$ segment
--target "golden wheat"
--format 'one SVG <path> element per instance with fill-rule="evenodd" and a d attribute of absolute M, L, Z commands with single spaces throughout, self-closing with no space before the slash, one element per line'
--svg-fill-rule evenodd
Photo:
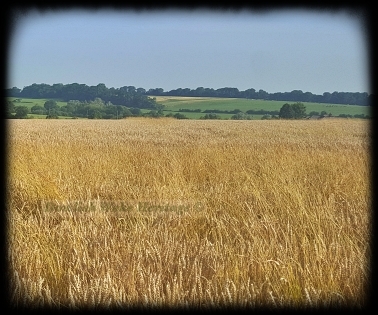
<path fill-rule="evenodd" d="M 370 194 L 370 133 L 368 122 L 356 120 L 298 121 L 181 121 L 170 119 L 128 119 L 116 121 L 73 121 L 13 120 L 9 122 L 8 217 L 8 239 L 12 303 L 16 305 L 35 305 L 73 308 L 106 306 L 176 307 L 269 306 L 273 307 L 294 306 L 365 305 L 369 272 L 371 223 Z"/>

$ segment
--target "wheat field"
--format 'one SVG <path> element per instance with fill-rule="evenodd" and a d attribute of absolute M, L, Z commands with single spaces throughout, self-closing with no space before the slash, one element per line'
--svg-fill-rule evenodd
<path fill-rule="evenodd" d="M 368 122 L 360 120 L 290 121 L 206 121 L 140 118 L 113 121 L 57 120 L 8 120 L 7 235 L 11 304 L 17 306 L 48 306 L 56 308 L 114 307 L 171 308 L 179 307 L 272 307 L 365 306 L 370 274 L 371 201 L 370 188 L 370 127 Z"/>

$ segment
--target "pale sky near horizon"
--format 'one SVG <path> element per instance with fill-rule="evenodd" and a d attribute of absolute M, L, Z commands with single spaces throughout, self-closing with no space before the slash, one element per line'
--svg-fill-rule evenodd
<path fill-rule="evenodd" d="M 102 10 L 88 11 L 75 9 L 62 11 L 31 12 L 18 18 L 9 46 L 9 68 L 7 87 L 23 88 L 34 83 L 62 84 L 77 83 L 93 86 L 103 82 L 107 87 L 135 86 L 147 89 L 162 88 L 166 91 L 179 88 L 213 88 L 234 87 L 241 91 L 251 88 L 264 90 L 270 93 L 297 90 L 319 94 L 326 92 L 370 92 L 368 69 L 368 53 L 361 19 L 343 12 L 292 10 L 259 12 L 249 11 L 230 12 L 226 11 L 194 10 L 121 11 Z"/>

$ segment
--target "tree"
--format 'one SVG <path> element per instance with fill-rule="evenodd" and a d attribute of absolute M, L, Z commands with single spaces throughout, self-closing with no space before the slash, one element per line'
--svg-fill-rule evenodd
<path fill-rule="evenodd" d="M 138 108 L 131 108 L 129 109 L 132 114 L 132 115 L 137 116 L 141 116 L 142 114 L 141 110 Z"/>
<path fill-rule="evenodd" d="M 309 114 L 309 116 L 318 116 L 321 114 L 319 112 L 315 111 L 311 111 Z"/>
<path fill-rule="evenodd" d="M 55 109 L 52 110 L 51 109 L 49 113 L 46 117 L 46 119 L 57 119 L 59 118 L 57 113 Z"/>
<path fill-rule="evenodd" d="M 268 99 L 269 97 L 269 93 L 261 89 L 260 89 L 257 94 L 257 97 L 255 98 L 262 99 Z"/>
<path fill-rule="evenodd" d="M 58 103 L 54 100 L 49 100 L 44 103 L 44 108 L 48 111 L 55 109 L 57 109 L 60 107 L 56 104 Z"/>
<path fill-rule="evenodd" d="M 146 90 L 143 88 L 137 88 L 136 91 L 137 94 L 141 94 L 142 95 L 146 94 Z"/>
<path fill-rule="evenodd" d="M 53 98 L 63 98 L 63 91 L 64 85 L 61 83 L 56 83 L 58 84 L 53 84 L 52 87 L 52 92 Z"/>
<path fill-rule="evenodd" d="M 152 98 L 152 100 L 150 97 L 150 100 L 152 108 L 160 112 L 162 112 L 164 110 L 165 106 L 166 105 L 161 104 L 156 102 L 156 98 Z"/>
<path fill-rule="evenodd" d="M 15 111 L 16 113 L 14 117 L 14 118 L 21 119 L 27 118 L 27 114 L 29 113 L 29 108 L 25 106 L 19 106 L 15 107 Z"/>
<path fill-rule="evenodd" d="M 307 102 L 311 102 L 313 98 L 313 94 L 310 92 L 305 92 L 302 97 L 302 101 Z"/>
<path fill-rule="evenodd" d="M 289 93 L 290 97 L 291 100 L 294 101 L 299 101 L 303 99 L 303 92 L 300 90 L 293 90 L 293 91 Z"/>
<path fill-rule="evenodd" d="M 240 112 L 237 113 L 230 118 L 233 120 L 251 120 L 252 118 L 251 116 L 244 113 L 240 111 Z"/>
<path fill-rule="evenodd" d="M 201 116 L 200 119 L 221 119 L 221 116 L 213 113 L 209 113 L 209 114 L 204 115 L 206 116 Z"/>
<path fill-rule="evenodd" d="M 91 108 L 89 111 L 89 113 L 88 118 L 91 119 L 100 119 L 102 118 L 102 114 L 100 110 L 97 108 Z"/>
<path fill-rule="evenodd" d="M 15 108 L 14 103 L 8 100 L 6 102 L 6 116 L 7 118 L 11 118 L 12 117 L 12 113 L 16 112 L 15 111 Z"/>
<path fill-rule="evenodd" d="M 203 96 L 204 92 L 204 87 L 200 87 L 196 88 L 196 91 L 195 89 L 193 93 L 194 95 L 192 96 Z"/>
<path fill-rule="evenodd" d="M 34 114 L 38 114 L 42 115 L 46 114 L 46 109 L 43 107 L 39 105 L 33 105 L 35 106 L 31 107 L 31 113 Z"/>
<path fill-rule="evenodd" d="M 252 88 L 245 90 L 244 93 L 244 97 L 249 99 L 256 98 L 257 94 L 256 95 L 256 90 Z"/>
<path fill-rule="evenodd" d="M 217 96 L 220 97 L 232 98 L 236 98 L 240 96 L 240 93 L 238 89 L 237 88 L 225 87 L 226 88 L 222 88 L 218 89 L 215 91 Z"/>
<path fill-rule="evenodd" d="M 99 105 L 100 106 L 104 106 L 105 104 L 103 100 L 101 98 L 97 97 L 89 104 Z"/>
<path fill-rule="evenodd" d="M 173 115 L 174 118 L 179 119 L 188 119 L 188 117 L 180 113 L 177 113 Z"/>
<path fill-rule="evenodd" d="M 122 111 L 119 112 L 122 118 L 131 117 L 133 115 L 130 110 L 124 107 L 123 106 Z"/>
<path fill-rule="evenodd" d="M 304 118 L 306 115 L 306 108 L 303 103 L 298 102 L 291 105 L 291 106 L 294 113 L 294 117 L 292 118 L 299 119 Z"/>
<path fill-rule="evenodd" d="M 151 110 L 151 111 L 145 114 L 145 116 L 149 117 L 158 118 L 163 116 L 163 113 L 161 111 Z"/>
<path fill-rule="evenodd" d="M 6 93 L 8 97 L 18 97 L 20 95 L 21 89 L 17 88 L 18 87 L 14 87 L 10 89 L 6 89 Z"/>
<path fill-rule="evenodd" d="M 294 111 L 291 105 L 287 103 L 285 103 L 281 108 L 279 113 L 279 117 L 281 118 L 288 119 L 294 118 Z"/>
<path fill-rule="evenodd" d="M 155 96 L 159 96 L 163 94 L 164 92 L 163 88 L 157 88 L 153 89 L 149 89 L 147 93 L 146 91 L 146 94 Z"/>
<path fill-rule="evenodd" d="M 323 96 L 322 102 L 325 103 L 330 103 L 331 101 L 331 94 L 329 92 L 325 92 L 324 91 Z"/>

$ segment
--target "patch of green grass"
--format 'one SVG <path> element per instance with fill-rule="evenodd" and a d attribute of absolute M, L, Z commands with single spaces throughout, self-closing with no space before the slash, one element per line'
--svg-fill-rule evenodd
<path fill-rule="evenodd" d="M 25 106 L 29 108 L 30 109 L 34 106 L 36 105 L 41 106 L 43 107 L 46 101 L 50 100 L 48 99 L 37 99 L 23 98 L 9 97 L 8 99 L 11 101 L 18 99 L 22 100 L 19 102 L 14 102 L 15 106 Z M 59 107 L 67 105 L 67 102 L 63 102 L 59 100 L 56 100 L 57 104 Z"/>
<path fill-rule="evenodd" d="M 177 112 L 181 109 L 187 108 L 191 109 L 212 110 L 232 110 L 239 109 L 244 112 L 251 110 L 256 110 L 279 111 L 283 104 L 287 103 L 291 104 L 296 102 L 280 101 L 258 100 L 249 99 L 227 98 L 203 98 L 195 97 L 191 98 L 187 97 L 162 97 L 156 96 L 156 101 L 161 104 L 165 105 L 167 110 Z M 340 114 L 351 114 L 349 115 L 362 114 L 369 115 L 371 111 L 369 106 L 318 103 L 302 102 L 306 107 L 306 112 L 309 113 L 313 111 L 319 112 L 326 111 L 328 115 L 330 112 L 333 116 L 337 116 Z M 204 113 L 191 113 L 181 112 L 190 118 L 198 118 L 204 115 Z M 225 117 L 230 117 L 233 115 L 223 114 L 219 115 L 228 115 Z M 253 115 L 256 116 L 260 116 L 261 119 L 261 115 Z"/>
<path fill-rule="evenodd" d="M 238 109 L 244 112 L 251 110 L 279 111 L 283 104 L 287 103 L 291 104 L 296 102 L 246 99 L 232 98 L 191 97 L 161 96 L 155 96 L 157 103 L 165 105 L 164 115 L 171 113 L 175 114 L 181 109 L 200 109 L 201 111 L 210 110 L 226 110 L 230 111 Z M 308 114 L 313 111 L 320 112 L 324 111 L 328 114 L 330 113 L 334 116 L 341 114 L 354 115 L 358 114 L 371 115 L 371 108 L 368 106 L 333 104 L 318 103 L 302 102 L 306 107 L 306 111 Z M 14 106 L 25 106 L 30 108 L 36 105 L 43 106 L 48 99 L 39 99 L 21 98 L 21 102 L 16 102 Z M 202 112 L 180 112 L 190 119 L 198 119 L 206 114 Z M 230 119 L 234 114 L 217 113 L 223 119 Z M 58 106 L 63 106 L 68 103 L 56 99 Z M 262 115 L 252 115 L 254 120 L 261 119 Z M 141 109 L 142 113 L 147 113 L 151 109 Z M 14 97 L 7 98 L 12 101 L 18 98 Z M 45 115 L 32 115 L 36 117 Z M 61 117 L 64 118 L 72 118 L 70 117 Z"/>
<path fill-rule="evenodd" d="M 304 103 L 306 102 L 302 103 L 306 106 L 306 112 L 309 113 L 312 111 L 316 111 L 320 113 L 320 112 L 325 111 L 328 113 L 330 113 L 334 116 L 338 116 L 340 114 L 348 114 L 352 115 L 359 114 L 371 115 L 371 110 L 370 106 L 347 105 L 341 104 L 335 104 L 313 103 Z"/>

